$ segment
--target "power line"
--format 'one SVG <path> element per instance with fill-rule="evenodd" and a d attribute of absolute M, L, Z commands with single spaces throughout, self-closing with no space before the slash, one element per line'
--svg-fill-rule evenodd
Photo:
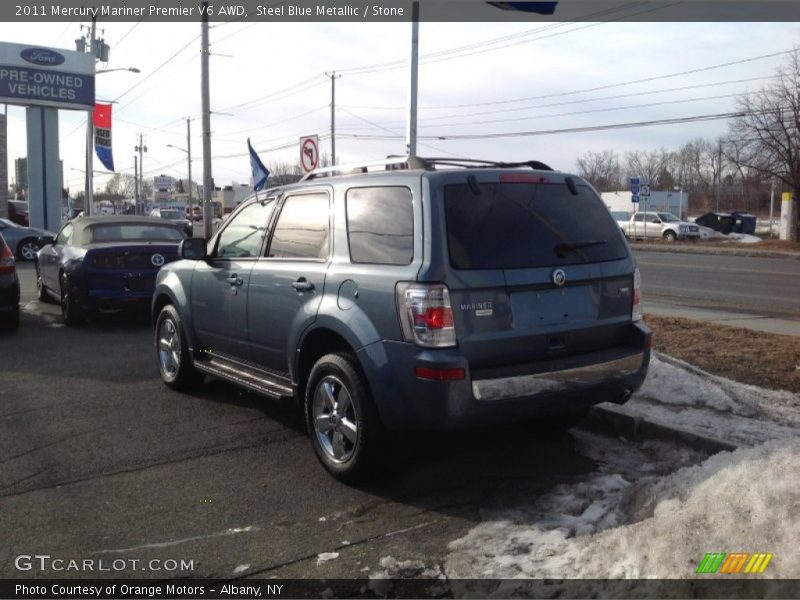
<path fill-rule="evenodd" d="M 173 61 L 181 53 L 200 37 L 199 33 L 198 35 L 194 37 L 176 52 L 171 55 L 155 69 L 134 84 L 116 98 L 113 102 L 118 102 L 122 98 L 132 91 Z M 122 110 L 126 105 L 117 110 Z"/>
<path fill-rule="evenodd" d="M 712 100 L 736 97 L 745 93 L 739 93 L 737 94 L 731 94 L 701 97 L 657 102 L 640 104 L 635 104 L 606 108 L 602 108 L 543 115 L 523 116 L 511 118 L 476 121 L 459 122 L 449 123 L 436 123 L 431 127 L 444 127 L 469 126 L 521 121 L 537 119 L 556 118 L 596 113 L 611 112 L 615 111 L 669 105 L 708 100 Z"/>
<path fill-rule="evenodd" d="M 423 139 L 454 140 L 487 139 L 549 135 L 567 133 L 577 133 L 630 128 L 658 125 L 665 125 L 717 120 L 734 118 L 746 114 L 742 112 L 728 112 L 715 114 L 644 121 L 582 127 L 545 130 L 508 132 L 483 134 L 428 135 L 419 137 Z M 402 136 L 390 136 L 351 134 L 343 133 L 339 134 L 346 137 L 375 140 L 398 139 Z"/>

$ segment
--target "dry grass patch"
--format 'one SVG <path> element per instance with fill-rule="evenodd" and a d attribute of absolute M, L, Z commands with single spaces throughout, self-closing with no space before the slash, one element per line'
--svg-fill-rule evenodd
<path fill-rule="evenodd" d="M 741 382 L 771 389 L 786 390 L 800 394 L 800 337 L 771 334 L 704 322 L 690 319 L 646 315 L 645 320 L 654 332 L 654 349 L 685 361 L 710 373 Z"/>

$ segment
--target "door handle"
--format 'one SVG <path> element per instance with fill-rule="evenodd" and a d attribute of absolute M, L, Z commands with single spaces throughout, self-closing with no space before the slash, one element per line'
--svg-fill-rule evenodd
<path fill-rule="evenodd" d="M 230 285 L 235 286 L 239 286 L 243 285 L 243 281 L 242 279 L 237 276 L 239 275 L 234 274 L 227 278 L 227 281 Z"/>
<path fill-rule="evenodd" d="M 300 277 L 299 279 L 291 284 L 293 288 L 299 292 L 312 291 L 315 287 L 313 283 L 307 281 L 305 277 Z"/>

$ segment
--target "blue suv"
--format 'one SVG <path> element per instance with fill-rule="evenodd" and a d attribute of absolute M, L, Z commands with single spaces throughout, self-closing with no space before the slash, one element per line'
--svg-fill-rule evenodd
<path fill-rule="evenodd" d="M 591 405 L 605 401 L 623 403 L 644 382 L 650 358 L 651 333 L 641 320 L 640 276 L 626 241 L 595 190 L 579 177 L 553 171 L 541 162 L 493 163 L 408 157 L 373 165 L 316 170 L 297 183 L 258 192 L 239 207 L 208 242 L 195 237 L 181 242 L 181 259 L 159 270 L 152 308 L 158 369 L 165 384 L 175 389 L 189 389 L 209 374 L 272 398 L 294 398 L 304 412 L 313 448 L 323 465 L 338 479 L 352 481 L 373 471 L 380 462 L 386 429 L 454 428 L 512 420 L 580 415 Z"/>

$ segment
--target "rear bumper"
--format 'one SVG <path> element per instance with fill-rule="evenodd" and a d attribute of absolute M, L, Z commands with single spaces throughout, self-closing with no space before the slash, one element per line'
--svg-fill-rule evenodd
<path fill-rule="evenodd" d="M 645 362 L 645 353 L 642 351 L 620 358 L 563 370 L 511 377 L 477 380 L 472 381 L 473 396 L 479 401 L 499 401 L 520 398 L 526 398 L 543 394 L 570 390 L 576 388 L 604 385 L 612 381 L 620 381 L 628 377 L 635 376 Z"/>
<path fill-rule="evenodd" d="M 624 403 L 643 384 L 650 361 L 650 330 L 641 322 L 631 324 L 630 344 L 575 356 L 546 360 L 528 364 L 471 372 L 467 362 L 457 349 L 426 350 L 407 343 L 387 341 L 378 342 L 362 349 L 358 354 L 378 410 L 385 425 L 393 429 L 448 429 L 511 421 L 578 409 L 604 402 Z M 413 369 L 418 366 L 436 369 L 464 369 L 466 378 L 455 381 L 434 381 L 417 378 Z"/>
<path fill-rule="evenodd" d="M 107 277 L 102 281 L 88 281 L 85 275 L 74 275 L 69 279 L 71 291 L 78 304 L 85 310 L 110 309 L 127 306 L 138 303 L 147 304 L 152 300 L 155 286 L 155 276 L 151 273 L 120 273 L 113 277 Z"/>

